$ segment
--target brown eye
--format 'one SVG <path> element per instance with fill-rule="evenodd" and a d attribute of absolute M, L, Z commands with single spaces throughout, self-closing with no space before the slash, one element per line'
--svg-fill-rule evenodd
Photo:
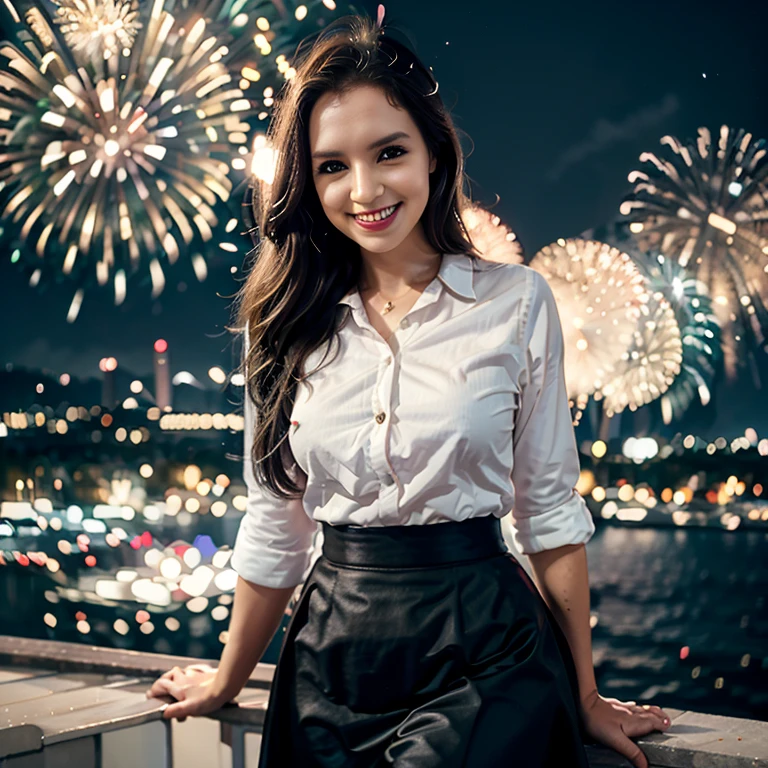
<path fill-rule="evenodd" d="M 395 159 L 407 153 L 407 151 L 401 146 L 394 145 L 383 149 L 380 158 L 385 160 L 390 159 Z"/>
<path fill-rule="evenodd" d="M 329 161 L 319 166 L 316 172 L 320 174 L 330 173 L 334 173 L 338 171 L 340 166 L 341 170 L 345 166 L 340 161 Z"/>

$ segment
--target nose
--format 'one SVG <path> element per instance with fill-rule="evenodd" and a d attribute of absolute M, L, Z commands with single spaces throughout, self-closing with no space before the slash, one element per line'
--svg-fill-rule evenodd
<path fill-rule="evenodd" d="M 359 165 L 354 168 L 352 176 L 352 188 L 350 192 L 350 199 L 357 204 L 368 204 L 381 197 L 384 191 L 384 186 L 381 182 L 375 170 L 366 165 Z"/>

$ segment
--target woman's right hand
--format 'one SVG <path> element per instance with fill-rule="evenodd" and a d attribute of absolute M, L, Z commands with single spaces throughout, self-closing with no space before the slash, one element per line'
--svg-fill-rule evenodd
<path fill-rule="evenodd" d="M 225 694 L 218 693 L 213 689 L 217 671 L 208 665 L 194 664 L 183 668 L 175 667 L 164 674 L 154 682 L 146 694 L 147 698 L 171 696 L 177 700 L 165 708 L 163 715 L 164 719 L 177 718 L 181 723 L 189 716 L 201 716 L 217 710 L 234 698 Z"/>

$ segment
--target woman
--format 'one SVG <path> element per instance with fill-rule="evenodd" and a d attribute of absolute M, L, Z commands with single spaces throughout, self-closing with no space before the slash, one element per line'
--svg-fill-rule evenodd
<path fill-rule="evenodd" d="M 281 93 L 270 132 L 277 159 L 274 182 L 258 196 L 259 255 L 241 294 L 238 326 L 246 330 L 245 460 L 248 506 L 234 548 L 232 566 L 239 574 L 228 638 L 217 673 L 174 669 L 155 682 L 150 693 L 178 698 L 164 713 L 180 719 L 210 712 L 236 697 L 274 634 L 295 586 L 305 581 L 285 638 L 272 687 L 261 747 L 260 768 L 339 766 L 457 766 L 586 767 L 582 733 L 616 749 L 641 768 L 648 762 L 630 738 L 668 727 L 663 710 L 599 697 L 592 668 L 585 545 L 595 528 L 575 485 L 580 467 L 564 384 L 561 326 L 551 291 L 543 278 L 527 267 L 479 262 L 459 215 L 465 203 L 462 151 L 430 70 L 382 28 L 382 8 L 377 23 L 351 16 L 328 27 L 300 57 L 296 76 Z M 513 507 L 518 544 L 530 558 L 540 593 L 502 543 L 498 520 Z M 323 532 L 323 554 L 306 574 L 318 522 Z"/>

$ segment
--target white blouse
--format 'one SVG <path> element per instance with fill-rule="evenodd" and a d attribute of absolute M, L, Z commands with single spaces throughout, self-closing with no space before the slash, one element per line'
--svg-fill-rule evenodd
<path fill-rule="evenodd" d="M 340 301 L 351 309 L 340 330 L 340 350 L 334 342 L 322 369 L 298 384 L 288 440 L 296 462 L 290 471 L 304 489 L 303 499 L 281 500 L 255 483 L 251 459 L 255 407 L 246 392 L 244 408 L 244 478 L 248 489 L 247 510 L 240 525 L 231 562 L 235 571 L 247 581 L 270 587 L 297 586 L 306 575 L 319 522 L 365 526 L 433 524 L 492 514 L 500 518 L 512 510 L 515 543 L 526 554 L 589 541 L 595 526 L 584 501 L 574 488 L 579 475 L 579 461 L 564 379 L 562 331 L 554 297 L 544 277 L 525 265 L 474 262 L 464 255 L 444 254 L 439 272 L 402 321 L 388 344 L 370 323 L 359 292 L 355 288 Z M 304 370 L 312 372 L 327 351 L 323 346 L 308 357 Z"/>

